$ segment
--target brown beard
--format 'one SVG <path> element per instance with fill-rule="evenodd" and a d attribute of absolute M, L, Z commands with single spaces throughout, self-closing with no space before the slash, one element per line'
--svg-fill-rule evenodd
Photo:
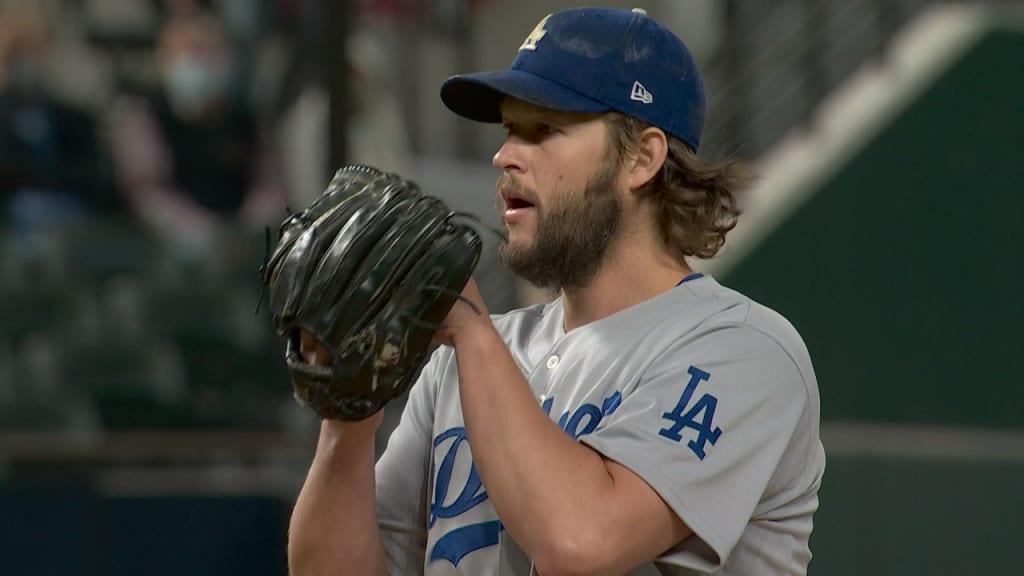
<path fill-rule="evenodd" d="M 534 239 L 529 245 L 516 246 L 506 241 L 499 244 L 498 251 L 501 260 L 512 272 L 542 289 L 572 291 L 580 289 L 592 280 L 605 260 L 609 248 L 619 235 L 622 221 L 622 207 L 614 186 L 619 167 L 618 162 L 606 161 L 587 184 L 581 195 L 569 194 L 552 200 L 548 212 L 536 206 L 537 227 Z"/>

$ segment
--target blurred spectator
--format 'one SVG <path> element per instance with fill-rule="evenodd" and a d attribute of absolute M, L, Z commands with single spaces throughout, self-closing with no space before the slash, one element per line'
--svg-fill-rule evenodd
<path fill-rule="evenodd" d="M 112 136 L 115 176 L 136 215 L 159 232 L 184 241 L 207 240 L 225 223 L 259 225 L 279 222 L 284 213 L 284 196 L 274 139 L 248 107 L 231 93 L 231 80 L 234 63 L 233 50 L 221 22 L 206 12 L 196 12 L 169 18 L 160 33 L 156 55 L 162 90 L 141 97 L 126 95 L 118 99 L 112 112 Z"/>
<path fill-rule="evenodd" d="M 346 163 L 359 163 L 411 177 L 413 167 L 411 143 L 398 100 L 387 74 L 394 66 L 384 40 L 368 27 L 356 26 L 347 40 L 345 50 L 347 96 L 345 100 L 348 108 L 340 112 L 345 114 L 346 136 Z M 338 166 L 329 166 L 330 94 L 324 75 L 324 63 L 320 55 L 299 52 L 283 84 L 282 137 L 286 143 L 285 170 L 292 195 L 292 203 L 298 206 L 306 205 L 322 192 L 330 176 Z M 306 52 L 316 50 L 316 44 L 305 46 Z"/>
<path fill-rule="evenodd" d="M 45 75 L 53 39 L 49 17 L 37 3 L 7 3 L 0 13 L 0 213 L 4 220 L 18 228 L 35 230 L 45 224 L 60 224 L 107 206 L 111 199 L 110 182 L 97 136 L 97 122 L 88 112 L 61 100 L 53 93 Z"/>
<path fill-rule="evenodd" d="M 382 41 L 378 36 L 365 29 L 356 29 L 351 32 L 346 45 L 346 53 L 349 66 L 349 101 L 350 107 L 347 125 L 350 155 L 353 162 L 377 164 L 383 169 L 404 173 L 409 171 L 410 142 L 398 100 L 389 83 L 387 72 L 396 68 L 390 61 Z"/>

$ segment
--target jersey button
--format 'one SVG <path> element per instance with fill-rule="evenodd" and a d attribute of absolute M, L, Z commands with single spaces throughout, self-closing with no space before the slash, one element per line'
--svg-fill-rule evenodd
<path fill-rule="evenodd" d="M 549 370 L 553 370 L 559 365 L 560 359 L 558 355 L 553 355 L 548 358 L 546 366 Z"/>

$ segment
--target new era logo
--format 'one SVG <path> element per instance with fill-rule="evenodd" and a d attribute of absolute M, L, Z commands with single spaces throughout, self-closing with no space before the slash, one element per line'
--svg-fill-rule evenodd
<path fill-rule="evenodd" d="M 640 102 L 644 104 L 649 104 L 653 103 L 654 99 L 653 95 L 639 81 L 635 81 L 632 87 L 631 96 L 630 95 L 631 100 Z"/>

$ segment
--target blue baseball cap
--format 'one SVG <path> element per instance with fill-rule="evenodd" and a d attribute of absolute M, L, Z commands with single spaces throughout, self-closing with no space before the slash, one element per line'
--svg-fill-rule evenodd
<path fill-rule="evenodd" d="M 587 7 L 558 11 L 544 18 L 524 41 L 510 67 L 505 70 L 452 76 L 441 86 L 441 99 L 455 113 L 473 120 L 492 123 L 501 122 L 500 103 L 507 95 L 538 106 L 561 111 L 591 113 L 614 110 L 641 120 L 677 137 L 696 151 L 705 119 L 705 94 L 697 66 L 689 50 L 676 35 L 638 9 L 630 10 Z"/>

